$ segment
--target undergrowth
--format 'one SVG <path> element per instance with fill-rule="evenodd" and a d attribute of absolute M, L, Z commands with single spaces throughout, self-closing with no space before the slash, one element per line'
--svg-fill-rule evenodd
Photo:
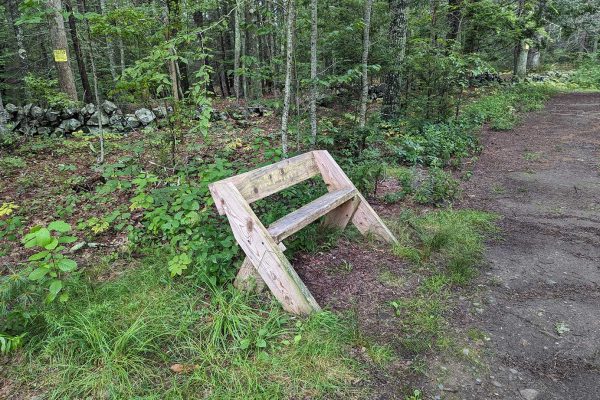
<path fill-rule="evenodd" d="M 391 304 L 399 318 L 399 327 L 401 331 L 401 342 L 405 349 L 412 353 L 420 353 L 434 348 L 441 349 L 448 348 L 451 344 L 449 337 L 446 333 L 447 324 L 445 315 L 450 305 L 450 291 L 453 287 L 467 284 L 475 277 L 482 262 L 485 240 L 487 236 L 497 231 L 495 224 L 497 216 L 479 211 L 449 209 L 431 212 L 418 216 L 411 212 L 404 213 L 395 229 L 399 244 L 393 249 L 396 254 L 412 262 L 425 277 L 421 282 L 413 296 L 393 301 Z"/>
<path fill-rule="evenodd" d="M 328 312 L 317 313 L 307 319 L 297 318 L 285 313 L 278 304 L 227 288 L 209 292 L 189 281 L 177 283 L 170 281 L 166 274 L 156 273 L 157 264 L 148 262 L 118 280 L 93 287 L 82 285 L 77 299 L 63 305 L 48 308 L 42 315 L 44 328 L 31 335 L 27 360 L 12 377 L 22 385 L 35 378 L 37 390 L 49 399 L 76 398 L 110 398 L 181 399 L 196 398 L 227 399 L 327 397 L 327 393 L 345 393 L 360 370 L 347 355 L 354 331 L 346 327 L 352 323 Z"/>

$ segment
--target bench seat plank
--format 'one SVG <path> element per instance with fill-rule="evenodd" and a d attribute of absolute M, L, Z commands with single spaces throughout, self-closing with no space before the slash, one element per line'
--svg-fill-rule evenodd
<path fill-rule="evenodd" d="M 278 220 L 269 226 L 268 231 L 271 236 L 278 242 L 290 236 L 329 212 L 355 197 L 358 193 L 354 187 L 349 187 L 330 192 L 309 203 L 295 211 Z"/>

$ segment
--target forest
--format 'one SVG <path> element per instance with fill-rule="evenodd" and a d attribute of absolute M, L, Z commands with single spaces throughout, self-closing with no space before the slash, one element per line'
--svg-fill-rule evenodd
<path fill-rule="evenodd" d="M 600 0 L 3 0 L 0 4 L 0 246 L 0 399 L 526 399 L 600 399 L 600 114 Z M 287 289 L 266 266 L 274 253 L 313 307 L 313 312 L 294 312 Z M 281 222 L 299 215 L 304 222 L 284 232 Z M 317 203 L 342 191 L 341 180 L 349 185 L 334 204 Z M 310 219 L 302 211 L 320 204 L 324 211 Z M 235 224 L 236 206 L 253 218 Z M 266 234 L 256 244 L 237 232 Z M 262 180 L 256 170 L 282 174 Z"/>

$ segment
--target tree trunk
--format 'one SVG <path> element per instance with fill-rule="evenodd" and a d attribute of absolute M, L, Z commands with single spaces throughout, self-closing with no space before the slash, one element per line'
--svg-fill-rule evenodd
<path fill-rule="evenodd" d="M 17 46 L 17 53 L 19 57 L 19 62 L 24 74 L 27 72 L 27 52 L 25 48 L 23 37 L 24 37 L 22 27 L 21 25 L 17 25 L 16 22 L 19 18 L 19 14 L 18 5 L 15 0 L 8 0 L 6 4 L 7 10 L 7 15 L 9 24 L 13 27 Z"/>
<path fill-rule="evenodd" d="M 310 115 L 311 137 L 311 143 L 313 147 L 316 145 L 317 135 L 317 100 L 318 92 L 317 69 L 318 64 L 317 55 L 318 27 L 318 0 L 311 0 L 310 6 L 311 8 L 311 25 L 310 48 L 311 55 L 310 62 L 310 75 L 311 81 L 310 104 Z"/>
<path fill-rule="evenodd" d="M 517 43 L 514 48 L 513 69 L 513 74 L 519 76 L 520 76 L 519 71 L 520 67 L 522 70 L 521 59 L 523 52 L 522 46 L 524 42 L 522 37 Z M 517 22 L 520 22 L 521 17 L 523 13 L 525 4 L 525 0 L 518 0 L 516 12 Z M 526 61 L 525 63 L 525 71 L 526 69 Z M 522 74 L 525 75 L 525 73 Z"/>
<path fill-rule="evenodd" d="M 391 19 L 389 34 L 389 45 L 392 52 L 392 65 L 385 78 L 386 88 L 384 95 L 382 109 L 382 116 L 386 119 L 393 119 L 399 117 L 401 103 L 400 102 L 402 87 L 402 83 L 401 70 L 405 55 L 407 35 L 407 0 L 389 0 L 390 5 Z"/>
<path fill-rule="evenodd" d="M 78 35 L 76 20 L 73 14 L 73 8 L 70 0 L 65 0 L 65 10 L 69 13 L 68 22 L 74 51 L 83 90 L 84 91 L 83 96 L 85 103 L 93 103 L 93 96 L 85 64 L 83 53 Z"/>
<path fill-rule="evenodd" d="M 448 12 L 447 16 L 449 29 L 447 39 L 452 40 L 457 40 L 460 32 L 462 14 L 461 11 L 461 4 L 462 0 L 448 0 Z"/>
<path fill-rule="evenodd" d="M 241 42 L 241 35 L 240 24 L 242 16 L 242 4 L 243 0 L 236 0 L 236 8 L 234 14 L 234 72 L 233 70 L 234 78 L 234 90 L 237 102 L 239 102 L 241 96 L 240 89 L 240 64 Z"/>
<path fill-rule="evenodd" d="M 61 91 L 68 95 L 70 99 L 77 101 L 77 93 L 73 73 L 69 61 L 69 54 L 62 10 L 61 0 L 47 0 L 46 4 L 50 12 L 49 17 L 50 33 L 50 37 L 53 49 L 55 65 L 58 75 L 59 86 Z"/>
<path fill-rule="evenodd" d="M 282 150 L 284 157 L 287 157 L 288 151 L 288 123 L 291 95 L 291 85 L 293 57 L 293 42 L 294 28 L 295 12 L 294 7 L 295 0 L 287 0 L 287 8 L 286 39 L 286 70 L 284 92 L 284 102 L 282 114 L 281 131 L 281 136 Z"/>
<path fill-rule="evenodd" d="M 540 66 L 540 57 L 541 53 L 539 47 L 533 47 L 529 52 L 529 69 L 533 71 L 535 71 L 539 70 Z"/>
<path fill-rule="evenodd" d="M 368 76 L 368 62 L 370 42 L 370 23 L 373 0 L 365 0 L 364 17 L 363 45 L 362 64 L 362 87 L 360 103 L 360 108 L 359 127 L 363 129 L 366 124 L 366 118 L 368 99 L 368 91 L 369 87 Z"/>
<path fill-rule="evenodd" d="M 120 66 L 121 74 L 123 74 L 126 68 L 125 53 L 125 49 L 122 37 L 119 37 L 118 42 L 119 51 L 120 55 Z"/>
<path fill-rule="evenodd" d="M 8 118 L 4 107 L 1 90 L 0 92 L 0 133 L 4 133 L 6 130 L 6 126 Z"/>
<path fill-rule="evenodd" d="M 114 53 L 114 43 L 112 38 L 106 36 L 106 42 L 107 46 L 106 50 L 109 63 L 109 68 L 112 78 L 116 81 L 118 77 Z M 100 8 L 100 12 L 103 16 L 105 14 L 106 6 L 106 0 L 100 0 L 99 3 Z"/>
<path fill-rule="evenodd" d="M 519 46 L 519 53 L 516 67 L 515 74 L 520 77 L 525 77 L 527 70 L 527 62 L 529 50 L 529 46 L 523 39 Z"/>

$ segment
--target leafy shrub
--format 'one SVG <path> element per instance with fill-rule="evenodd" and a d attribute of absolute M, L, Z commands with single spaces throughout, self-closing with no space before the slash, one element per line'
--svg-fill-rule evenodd
<path fill-rule="evenodd" d="M 576 69 L 570 76 L 569 81 L 573 83 L 582 88 L 593 89 L 600 89 L 600 66 L 597 61 L 591 61 L 583 64 Z"/>
<path fill-rule="evenodd" d="M 142 232 L 131 231 L 130 238 L 133 242 L 150 245 L 158 243 L 167 244 L 172 256 L 167 266 L 172 276 L 180 275 L 191 266 L 194 274 L 204 282 L 214 285 L 227 281 L 233 277 L 232 262 L 238 251 L 238 247 L 229 227 L 222 218 L 217 217 L 213 205 L 214 203 L 208 188 L 208 184 L 231 175 L 230 165 L 222 160 L 217 160 L 214 164 L 206 165 L 199 177 L 190 178 L 179 176 L 169 180 L 168 185 L 161 187 L 154 187 L 159 179 L 151 174 L 140 174 L 133 182 L 136 187 L 135 195 L 131 200 L 131 210 L 143 209 L 143 230 Z"/>
<path fill-rule="evenodd" d="M 24 334 L 13 336 L 2 333 L 0 333 L 0 354 L 5 355 L 9 353 L 14 351 L 22 346 L 23 342 L 23 337 L 27 334 Z"/>
<path fill-rule="evenodd" d="M 48 293 L 46 296 L 46 302 L 50 303 L 56 298 L 61 291 L 63 292 L 59 298 L 62 302 L 67 301 L 69 297 L 68 293 L 63 291 L 65 274 L 73 272 L 77 267 L 77 263 L 73 260 L 64 255 L 66 249 L 64 244 L 71 243 L 77 240 L 76 237 L 67 235 L 71 228 L 69 225 L 62 221 L 53 221 L 47 227 L 39 226 L 33 227 L 27 235 L 25 235 L 22 241 L 25 248 L 38 248 L 38 252 L 29 257 L 30 266 L 33 270 L 28 275 L 29 280 L 36 282 L 40 285 L 47 285 Z"/>
<path fill-rule="evenodd" d="M 0 170 L 1 170 L 9 174 L 11 174 L 21 169 L 25 168 L 27 164 L 23 159 L 19 157 L 6 156 L 1 158 L 0 159 Z"/>
<path fill-rule="evenodd" d="M 59 110 L 76 106 L 78 103 L 70 99 L 67 94 L 58 90 L 58 81 L 55 79 L 47 79 L 30 74 L 28 74 L 24 80 L 26 86 L 34 98 L 44 101 L 48 106 Z"/>
<path fill-rule="evenodd" d="M 459 182 L 453 178 L 451 174 L 437 167 L 433 167 L 429 169 L 427 177 L 416 190 L 414 196 L 415 201 L 420 204 L 426 204 L 437 205 L 454 200 L 460 192 L 459 189 Z"/>

